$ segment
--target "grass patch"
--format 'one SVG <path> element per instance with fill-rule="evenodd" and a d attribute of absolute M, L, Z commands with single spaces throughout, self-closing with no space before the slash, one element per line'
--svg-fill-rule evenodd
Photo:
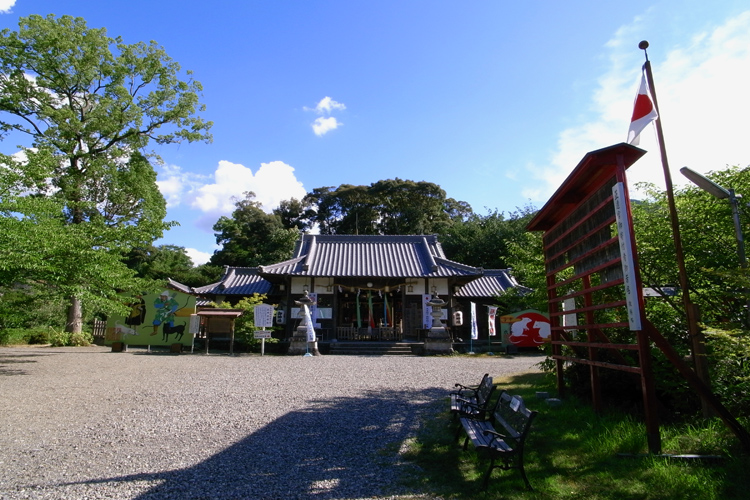
<path fill-rule="evenodd" d="M 445 409 L 435 418 L 427 421 L 403 454 L 404 459 L 413 463 L 419 472 L 404 479 L 412 490 L 446 498 L 521 499 L 593 499 L 597 500 L 664 499 L 728 500 L 749 498 L 750 480 L 747 471 L 750 466 L 750 458 L 741 454 L 735 436 L 718 420 L 706 420 L 675 426 L 663 426 L 661 430 L 663 454 L 721 455 L 724 459 L 717 461 L 677 459 L 648 455 L 645 427 L 637 418 L 617 413 L 596 415 L 586 403 L 567 398 L 560 407 L 551 407 L 535 396 L 536 391 L 556 392 L 549 375 L 534 373 L 495 381 L 500 388 L 523 397 L 528 407 L 539 412 L 526 443 L 525 468 L 534 491 L 527 491 L 518 471 L 495 470 L 492 474 L 487 492 L 481 492 L 481 481 L 489 463 L 478 459 L 471 447 L 464 452 L 455 437 L 456 427 L 448 410 L 448 398 L 441 404 Z"/>

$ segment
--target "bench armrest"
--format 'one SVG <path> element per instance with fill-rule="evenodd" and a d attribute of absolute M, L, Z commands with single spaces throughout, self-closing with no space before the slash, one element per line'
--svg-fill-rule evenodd
<path fill-rule="evenodd" d="M 459 398 L 457 396 L 456 401 L 460 403 L 462 407 L 470 407 L 476 410 L 483 410 L 483 406 L 473 401 L 465 400 L 467 399 Z"/>
<path fill-rule="evenodd" d="M 456 389 L 452 391 L 451 390 L 451 394 L 459 395 L 463 395 L 465 391 L 466 392 L 469 393 L 473 395 L 476 395 L 477 391 L 477 387 L 475 387 L 465 386 L 459 383 L 455 384 Z"/>
<path fill-rule="evenodd" d="M 492 441 L 499 438 L 504 438 L 508 437 L 492 429 L 486 429 L 482 431 L 485 436 L 489 435 L 493 435 Z"/>

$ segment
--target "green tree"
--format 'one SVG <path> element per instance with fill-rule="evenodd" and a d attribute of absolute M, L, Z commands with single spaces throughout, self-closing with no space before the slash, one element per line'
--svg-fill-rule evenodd
<path fill-rule="evenodd" d="M 194 266 L 184 247 L 173 245 L 161 245 L 159 246 L 135 247 L 129 252 L 124 260 L 127 266 L 136 272 L 138 277 L 163 282 L 170 278 L 182 284 L 193 287 L 202 286 L 217 281 L 221 274 L 221 269 L 210 266 Z"/>
<path fill-rule="evenodd" d="M 731 207 L 727 200 L 718 200 L 691 183 L 674 191 L 689 284 L 691 301 L 700 308 L 701 326 L 706 328 L 706 348 L 712 388 L 725 404 L 739 415 L 749 415 L 746 395 L 750 378 L 750 356 L 747 348 L 750 333 L 747 322 L 748 289 L 750 285 L 747 271 L 740 266 Z M 678 269 L 666 195 L 664 191 L 652 185 L 640 185 L 640 190 L 646 193 L 645 199 L 633 204 L 634 227 L 640 267 L 644 285 L 658 290 L 665 285 L 679 287 Z M 645 298 L 646 315 L 678 351 L 685 355 L 689 354 L 691 345 L 681 295 Z M 657 357 L 654 366 L 659 384 L 668 398 L 672 395 L 672 404 L 685 413 L 696 410 L 698 406 L 695 395 L 674 381 L 673 369 Z M 730 167 L 707 175 L 711 180 L 740 194 L 750 193 L 750 168 Z M 747 234 L 749 215 L 743 205 L 740 215 L 742 231 Z"/>
<path fill-rule="evenodd" d="M 0 246 L 2 252 L 12 251 L 17 262 L 19 253 L 31 259 L 3 266 L 4 280 L 10 277 L 43 280 L 66 291 L 69 303 L 66 331 L 81 332 L 82 302 L 114 298 L 114 290 L 134 287 L 133 274 L 121 261 L 122 254 L 134 246 L 147 246 L 170 226 L 163 222 L 166 212 L 165 203 L 155 184 L 156 176 L 145 149 L 151 141 L 165 145 L 183 141 L 210 140 L 210 124 L 196 115 L 204 108 L 199 102 L 200 84 L 188 75 L 188 80 L 180 80 L 180 67 L 155 42 L 130 44 L 108 37 L 105 29 L 89 28 L 82 18 L 33 15 L 19 20 L 19 31 L 2 30 L 0 40 L 0 132 L 29 139 L 22 149 L 27 159 L 21 162 L 6 156 L 2 158 L 5 168 L 19 177 L 8 187 L 2 221 L 12 232 Z"/>
<path fill-rule="evenodd" d="M 256 305 L 263 304 L 267 297 L 265 294 L 254 293 L 252 296 L 243 298 L 234 305 L 227 302 L 223 302 L 218 304 L 213 303 L 215 307 L 243 310 L 243 314 L 235 320 L 235 340 L 249 350 L 258 350 L 262 341 L 254 337 L 256 331 L 262 329 L 254 325 L 254 309 Z M 268 343 L 278 343 L 279 339 L 274 338 L 264 340 Z"/>
<path fill-rule="evenodd" d="M 749 282 L 747 272 L 740 266 L 731 207 L 727 200 L 719 200 L 694 185 L 690 184 L 675 191 L 675 202 L 678 215 L 692 302 L 700 306 L 703 323 L 716 325 L 729 323 L 745 324 Z M 642 276 L 645 286 L 679 285 L 678 271 L 666 197 L 666 193 L 652 185 L 641 185 L 640 189 L 647 194 L 646 198 L 633 206 L 634 226 Z M 735 189 L 739 193 L 750 193 L 750 168 L 730 167 L 722 171 L 710 173 L 709 178 L 721 185 Z M 649 300 L 666 305 L 677 315 L 665 319 L 664 323 L 673 325 L 682 323 L 673 319 L 684 318 L 680 296 Z M 742 206 L 740 216 L 742 231 L 747 233 L 749 217 Z"/>
<path fill-rule="evenodd" d="M 438 234 L 446 232 L 456 220 L 461 220 L 471 212 L 471 207 L 467 204 L 446 197 L 446 192 L 436 184 L 424 181 L 418 182 L 403 180 L 397 178 L 392 180 L 381 180 L 371 185 L 369 189 L 369 195 L 374 201 L 375 209 L 378 213 L 377 228 L 381 234 Z"/>
<path fill-rule="evenodd" d="M 283 228 L 296 229 L 301 232 L 309 231 L 313 228 L 309 225 L 312 214 L 312 210 L 310 204 L 303 201 L 293 198 L 289 200 L 284 200 L 280 202 L 279 207 L 273 210 L 273 214 L 279 217 Z"/>
<path fill-rule="evenodd" d="M 440 240 L 448 258 L 469 265 L 491 269 L 503 269 L 511 267 L 509 244 L 525 240 L 525 229 L 535 210 L 532 206 L 517 210 L 506 215 L 496 210 L 491 212 L 486 215 L 472 214 L 465 220 L 459 220 L 450 226 Z"/>
<path fill-rule="evenodd" d="M 368 187 L 343 184 L 336 188 L 328 187 L 316 188 L 305 197 L 304 201 L 314 208 L 309 213 L 312 219 L 306 224 L 311 227 L 318 227 L 321 234 L 378 234 L 377 225 L 378 213 L 375 206 L 375 202 L 368 192 Z"/>
<path fill-rule="evenodd" d="M 221 216 L 213 227 L 217 243 L 222 248 L 215 252 L 210 261 L 211 265 L 218 266 L 255 266 L 274 263 L 285 260 L 291 257 L 294 245 L 299 235 L 297 229 L 284 228 L 278 215 L 265 213 L 262 209 L 260 203 L 254 200 L 255 194 L 247 191 L 245 198 L 235 202 L 236 207 L 231 217 Z"/>
<path fill-rule="evenodd" d="M 448 198 L 444 190 L 434 183 L 396 179 L 382 180 L 368 186 L 343 184 L 336 188 L 330 187 L 315 188 L 298 203 L 287 202 L 278 212 L 283 218 L 286 227 L 296 227 L 305 230 L 317 227 L 321 234 L 358 234 L 362 235 L 433 234 L 443 233 L 458 220 L 462 220 L 471 214 L 471 208 L 467 203 Z"/>

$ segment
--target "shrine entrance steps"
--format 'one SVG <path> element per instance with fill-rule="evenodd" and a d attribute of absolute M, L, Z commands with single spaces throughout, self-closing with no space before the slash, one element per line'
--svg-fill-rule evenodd
<path fill-rule="evenodd" d="M 328 343 L 330 355 L 412 355 L 419 354 L 423 349 L 424 344 L 416 342 L 358 341 L 333 341 Z"/>

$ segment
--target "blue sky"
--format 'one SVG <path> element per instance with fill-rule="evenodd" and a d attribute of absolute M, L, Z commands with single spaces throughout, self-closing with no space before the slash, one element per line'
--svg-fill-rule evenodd
<path fill-rule="evenodd" d="M 166 163 L 158 169 L 158 184 L 169 203 L 168 219 L 180 223 L 156 243 L 184 246 L 196 264 L 205 262 L 216 247 L 212 227 L 219 216 L 232 214 L 235 198 L 250 190 L 269 212 L 283 199 L 299 198 L 314 188 L 344 184 L 365 185 L 391 177 L 439 184 L 450 197 L 470 203 L 476 213 L 505 212 L 530 204 L 540 208 L 586 152 L 625 141 L 644 56 L 637 42 L 647 39 L 673 179 L 681 184 L 680 166 L 703 172 L 750 163 L 750 8 L 746 1 L 636 0 L 621 2 L 540 0 L 531 2 L 430 0 L 267 1 L 111 0 L 0 0 L 0 28 L 16 29 L 19 16 L 57 14 L 84 17 L 90 27 L 106 27 L 110 36 L 122 36 L 126 43 L 155 40 L 203 85 L 204 118 L 213 121 L 214 142 L 176 145 L 156 149 Z M 653 126 L 642 133 L 640 146 L 650 152 L 629 170 L 629 183 L 648 180 L 663 188 L 664 182 Z M 0 151 L 12 154 L 14 144 L 4 142 Z"/>

